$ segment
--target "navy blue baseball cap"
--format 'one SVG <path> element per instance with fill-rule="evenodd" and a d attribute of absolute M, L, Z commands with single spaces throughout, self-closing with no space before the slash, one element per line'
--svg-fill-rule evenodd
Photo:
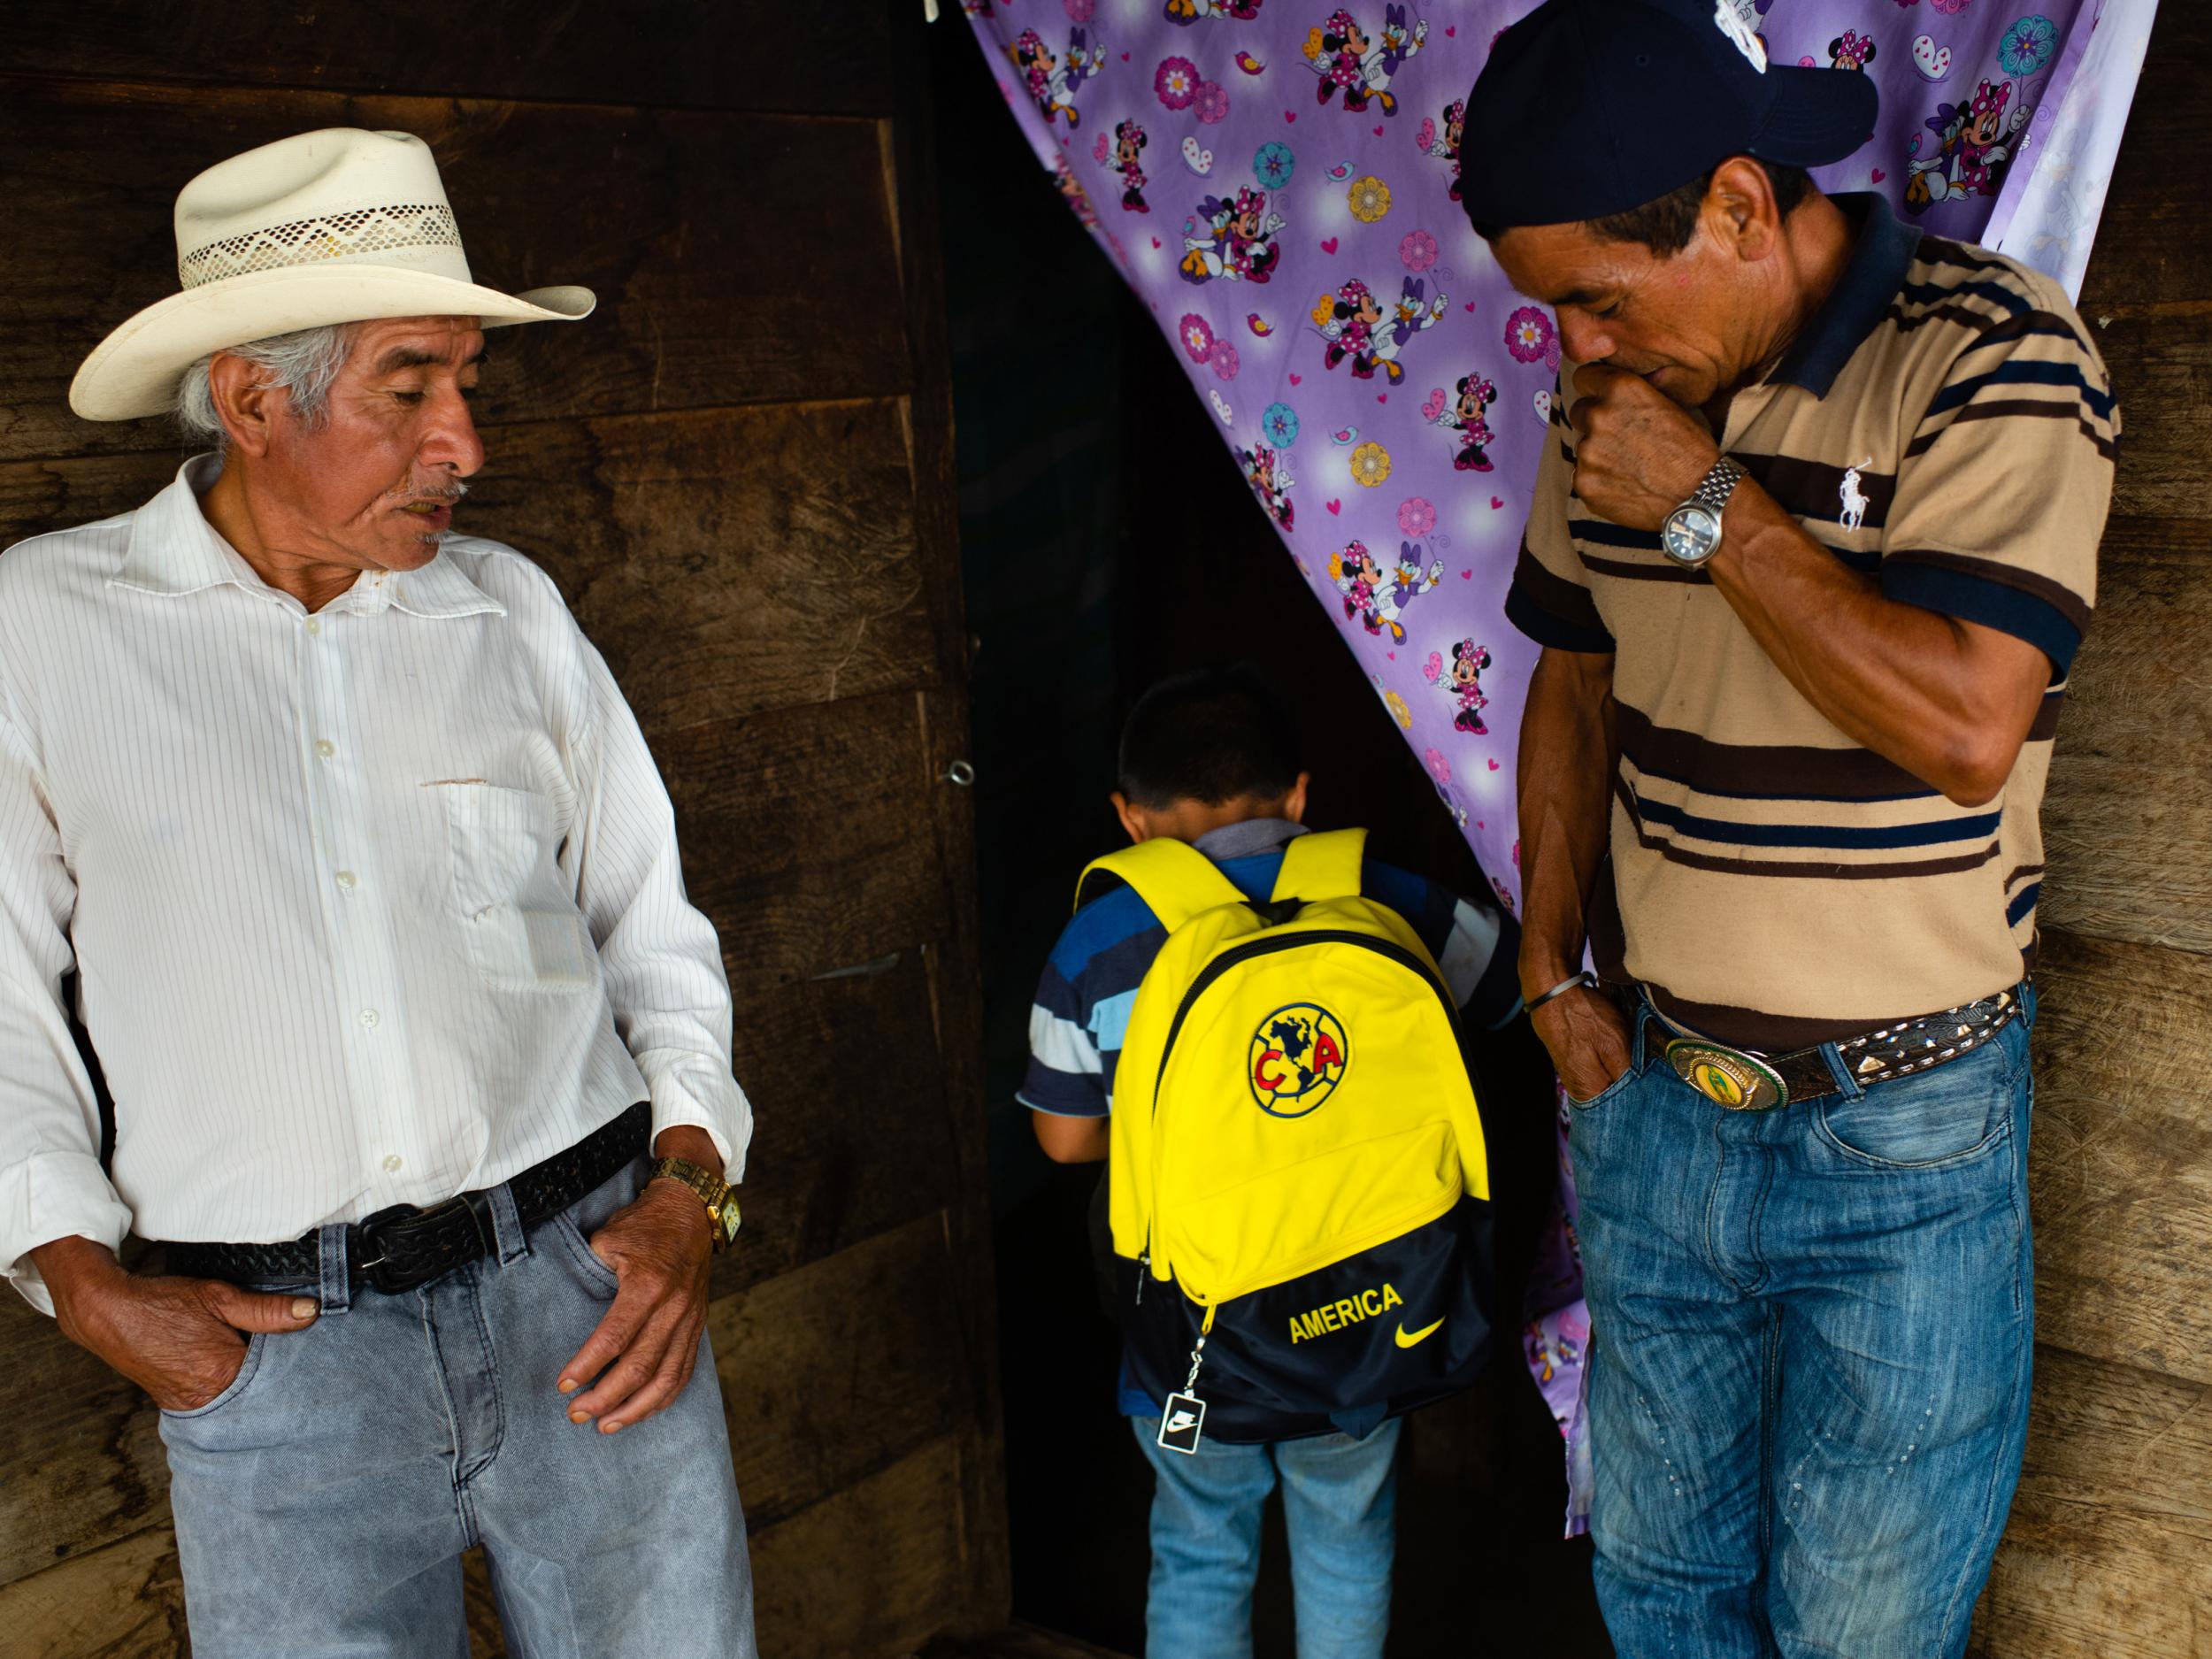
<path fill-rule="evenodd" d="M 1735 0 L 1548 0 L 1500 35 L 1466 102 L 1462 144 L 1462 199 L 1472 224 L 1494 228 L 1586 220 L 1640 207 L 1706 173 L 1732 154 L 1808 168 L 1843 159 L 1871 137 L 1878 104 L 1875 87 L 1864 72 L 1772 64 Z"/>

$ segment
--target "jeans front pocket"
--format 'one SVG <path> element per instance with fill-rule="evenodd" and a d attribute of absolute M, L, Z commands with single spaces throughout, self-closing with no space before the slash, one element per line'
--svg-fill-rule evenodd
<path fill-rule="evenodd" d="M 610 1299 L 619 1290 L 618 1275 L 591 1248 L 572 1207 L 558 1213 L 554 1218 L 553 1225 L 567 1253 L 583 1278 L 605 1298 Z"/>
<path fill-rule="evenodd" d="M 2026 1030 L 2016 1021 L 1980 1049 L 1918 1075 L 1873 1085 L 1855 1098 L 1832 1094 L 1813 1102 L 1820 1134 L 1833 1148 L 1850 1160 L 1885 1169 L 1935 1169 L 1965 1162 L 2000 1144 L 2007 1135 L 2015 1094 L 2026 1062 Z"/>
<path fill-rule="evenodd" d="M 1632 1062 L 1620 1074 L 1587 1101 L 1580 1101 L 1563 1092 L 1563 1095 L 1572 1112 L 1579 1114 L 1594 1111 L 1617 1095 L 1639 1076 L 1639 1067 Z"/>
<path fill-rule="evenodd" d="M 238 1371 L 222 1390 L 206 1402 L 187 1410 L 161 1409 L 160 1416 L 173 1422 L 185 1422 L 206 1417 L 233 1402 L 244 1394 L 259 1370 L 268 1336 L 265 1332 L 251 1334 Z"/>
<path fill-rule="evenodd" d="M 539 794 L 481 783 L 439 785 L 447 813 L 456 904 L 472 955 L 488 985 L 501 989 L 577 990 L 595 981 L 595 961 L 574 898 L 557 862 L 560 837 L 552 802 Z"/>

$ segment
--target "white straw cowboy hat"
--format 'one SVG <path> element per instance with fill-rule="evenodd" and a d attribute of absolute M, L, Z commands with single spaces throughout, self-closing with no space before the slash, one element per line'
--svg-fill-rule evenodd
<path fill-rule="evenodd" d="M 181 290 L 136 314 L 110 334 L 88 356 L 71 384 L 70 406 L 88 420 L 123 420 L 159 413 L 169 408 L 184 372 L 199 358 L 227 348 L 318 326 L 418 315 L 475 315 L 486 328 L 527 322 L 581 319 L 596 303 L 590 289 L 554 286 L 511 296 L 473 282 L 432 153 L 420 139 L 407 133 L 331 128 L 286 138 L 221 162 L 194 178 L 177 196 L 175 230 Z"/>

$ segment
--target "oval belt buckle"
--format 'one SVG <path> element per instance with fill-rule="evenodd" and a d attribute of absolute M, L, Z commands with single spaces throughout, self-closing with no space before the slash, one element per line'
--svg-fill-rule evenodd
<path fill-rule="evenodd" d="M 1764 1111 L 1787 1103 L 1788 1088 L 1778 1072 L 1753 1056 L 1710 1041 L 1677 1037 L 1668 1042 L 1663 1054 L 1683 1081 L 1726 1110 Z"/>

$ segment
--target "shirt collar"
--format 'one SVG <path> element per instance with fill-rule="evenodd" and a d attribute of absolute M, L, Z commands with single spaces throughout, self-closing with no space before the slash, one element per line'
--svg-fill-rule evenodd
<path fill-rule="evenodd" d="M 1824 398 L 1846 363 L 1881 321 L 1900 288 L 1920 242 L 1922 231 L 1897 221 L 1884 196 L 1870 193 L 1841 193 L 1831 198 L 1848 216 L 1858 219 L 1859 229 L 1851 256 L 1837 282 L 1801 329 L 1770 379 L 1770 382 L 1793 384 Z"/>
<path fill-rule="evenodd" d="M 297 601 L 266 584 L 250 565 L 214 530 L 200 510 L 199 499 L 220 474 L 221 457 L 210 453 L 186 461 L 173 481 L 134 515 L 126 557 L 109 584 L 165 596 L 182 595 L 225 584 L 296 606 Z M 430 564 L 414 572 L 365 573 L 328 608 L 372 615 L 389 607 L 424 618 L 448 618 L 486 613 L 505 615 L 505 608 L 472 582 L 449 549 L 442 549 Z"/>
<path fill-rule="evenodd" d="M 1308 832 L 1305 826 L 1278 818 L 1259 818 L 1222 826 L 1200 836 L 1194 843 L 1195 849 L 1217 864 L 1270 851 Z"/>

